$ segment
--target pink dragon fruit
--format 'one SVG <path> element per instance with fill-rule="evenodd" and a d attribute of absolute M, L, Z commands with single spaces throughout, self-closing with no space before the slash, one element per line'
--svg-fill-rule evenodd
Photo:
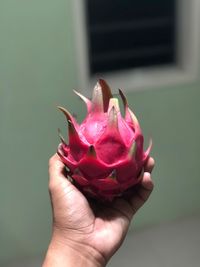
<path fill-rule="evenodd" d="M 123 102 L 125 110 L 125 118 L 121 115 L 117 98 L 113 98 L 111 91 L 108 85 L 104 80 L 100 79 L 94 89 L 93 96 L 91 101 L 79 93 L 75 92 L 87 105 L 87 115 L 84 121 L 79 125 L 73 116 L 67 110 L 62 107 L 58 107 L 64 114 L 68 122 L 69 136 L 69 143 L 67 144 L 60 133 L 61 142 L 57 151 L 62 161 L 67 167 L 68 176 L 72 179 L 78 188 L 87 196 L 110 201 L 116 197 L 121 196 L 131 187 L 139 183 L 143 174 L 143 168 L 149 155 L 151 148 L 151 142 L 146 152 L 143 151 L 143 137 L 140 126 L 137 119 L 128 106 L 127 100 L 121 90 L 118 90 Z"/>

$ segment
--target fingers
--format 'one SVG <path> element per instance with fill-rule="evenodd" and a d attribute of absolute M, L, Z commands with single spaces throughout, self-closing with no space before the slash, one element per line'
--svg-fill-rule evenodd
<path fill-rule="evenodd" d="M 142 180 L 140 185 L 138 187 L 135 193 L 129 200 L 129 202 L 133 210 L 134 215 L 142 205 L 146 202 L 150 195 L 152 191 L 154 186 L 152 181 L 151 176 L 149 172 L 145 172 Z"/>

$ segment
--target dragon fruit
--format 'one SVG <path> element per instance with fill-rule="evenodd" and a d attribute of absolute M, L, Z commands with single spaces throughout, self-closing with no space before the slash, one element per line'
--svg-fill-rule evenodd
<path fill-rule="evenodd" d="M 64 114 L 68 122 L 69 140 L 68 145 L 60 133 L 61 142 L 58 148 L 57 152 L 66 167 L 68 177 L 72 179 L 77 187 L 87 196 L 92 197 L 106 201 L 111 201 L 116 197 L 122 196 L 133 186 L 140 183 L 143 173 L 144 166 L 149 156 L 152 144 L 151 142 L 145 153 L 143 149 L 143 135 L 138 121 L 136 117 L 129 107 L 125 96 L 121 90 L 118 91 L 122 99 L 125 111 L 125 116 L 121 116 L 118 99 L 113 97 L 109 86 L 104 80 L 100 79 L 94 89 L 92 99 L 90 100 L 76 91 L 74 92 L 86 103 L 87 109 L 87 115 L 83 122 L 79 125 L 76 120 L 67 110 L 62 107 L 58 107 Z"/>

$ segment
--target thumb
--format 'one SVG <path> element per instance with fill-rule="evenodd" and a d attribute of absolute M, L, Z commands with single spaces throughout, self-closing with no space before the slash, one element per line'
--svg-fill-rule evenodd
<path fill-rule="evenodd" d="M 65 187 L 63 188 L 70 187 L 72 190 L 72 187 L 74 187 L 71 182 L 67 179 L 66 174 L 65 166 L 62 162 L 58 154 L 55 154 L 50 158 L 49 163 L 49 190 L 51 194 L 56 188 L 61 187 Z"/>

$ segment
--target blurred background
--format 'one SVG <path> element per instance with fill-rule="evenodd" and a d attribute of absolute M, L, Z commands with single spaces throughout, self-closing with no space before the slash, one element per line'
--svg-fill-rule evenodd
<path fill-rule="evenodd" d="M 56 151 L 59 140 L 56 129 L 60 127 L 65 135 L 65 122 L 63 116 L 56 109 L 57 105 L 66 106 L 72 112 L 76 112 L 79 122 L 84 118 L 85 107 L 73 93 L 72 88 L 81 91 L 81 80 L 77 75 L 79 60 L 76 49 L 72 6 L 69 0 L 36 0 L 32 1 L 18 0 L 0 0 L 0 161 L 0 266 L 4 267 L 13 266 L 39 266 L 47 248 L 51 232 L 51 211 L 47 187 L 48 183 L 48 159 Z M 163 85 L 146 89 L 130 90 L 126 93 L 130 104 L 140 121 L 146 139 L 152 136 L 154 145 L 152 154 L 156 160 L 156 166 L 153 176 L 155 184 L 155 189 L 149 201 L 141 211 L 136 216 L 127 239 L 123 247 L 110 263 L 110 266 L 144 266 L 147 262 L 153 266 L 198 266 L 200 239 L 199 229 L 200 223 L 200 177 L 199 173 L 200 129 L 199 119 L 200 113 L 200 83 L 197 78 L 192 81 L 173 85 Z M 200 60 L 200 53 L 195 56 Z"/>

